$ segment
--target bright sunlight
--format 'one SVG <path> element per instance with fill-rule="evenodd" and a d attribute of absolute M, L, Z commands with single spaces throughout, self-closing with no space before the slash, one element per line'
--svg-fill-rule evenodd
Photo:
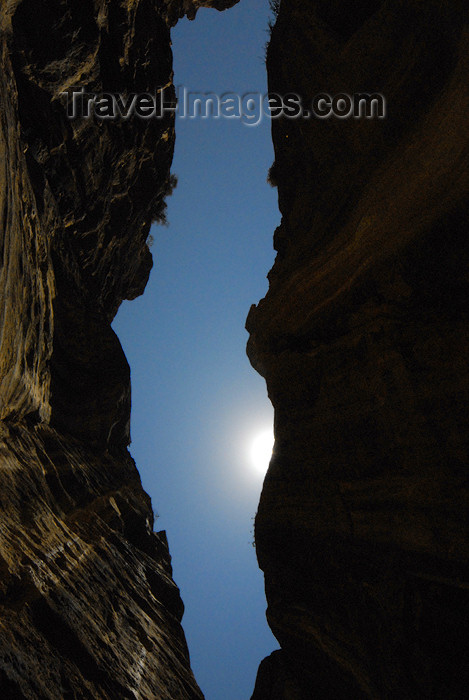
<path fill-rule="evenodd" d="M 258 434 L 253 440 L 250 451 L 251 462 L 256 472 L 260 473 L 264 475 L 267 471 L 272 454 L 274 439 L 273 430 L 270 428 Z"/>

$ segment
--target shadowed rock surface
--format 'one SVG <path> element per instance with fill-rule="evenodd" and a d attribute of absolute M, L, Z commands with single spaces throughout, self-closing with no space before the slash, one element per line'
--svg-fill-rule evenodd
<path fill-rule="evenodd" d="M 469 32 L 467 2 L 439 2 L 282 0 L 267 55 L 269 90 L 279 93 L 297 92 L 308 105 L 317 93 L 381 92 L 387 99 L 386 119 L 276 120 L 272 126 L 275 155 L 273 176 L 278 185 L 282 222 L 274 237 L 277 257 L 269 278 L 269 293 L 247 317 L 249 359 L 265 379 L 275 410 L 275 448 L 260 501 L 255 530 L 258 559 L 265 574 L 268 621 L 281 646 L 260 667 L 253 700 L 461 699 L 467 697 L 469 666 L 466 638 L 469 619 L 468 541 L 469 331 L 468 311 L 469 115 Z"/>
<path fill-rule="evenodd" d="M 76 698 L 163 700 L 202 698 L 191 671 L 184 635 L 179 623 L 184 609 L 173 578 L 165 533 L 154 533 L 152 507 L 129 453 L 130 382 L 127 361 L 110 324 L 122 300 L 142 294 L 153 262 L 146 243 L 151 221 L 164 215 L 164 198 L 171 186 L 170 171 L 174 141 L 174 118 L 169 112 L 161 119 L 131 120 L 66 119 L 66 91 L 79 86 L 90 92 L 149 93 L 164 89 L 167 103 L 174 103 L 169 27 L 185 12 L 193 18 L 199 6 L 229 7 L 233 2 L 70 0 L 4 0 L 0 12 L 2 67 L 0 75 L 0 227 L 1 231 L 0 384 L 0 696 L 5 699 Z"/>

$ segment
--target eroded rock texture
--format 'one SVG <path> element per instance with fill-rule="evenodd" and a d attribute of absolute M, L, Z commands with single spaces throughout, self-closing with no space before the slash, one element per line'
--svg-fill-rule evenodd
<path fill-rule="evenodd" d="M 275 449 L 257 513 L 255 535 L 259 563 L 265 573 L 268 621 L 282 648 L 261 664 L 253 699 L 434 699 L 467 697 L 469 666 L 467 654 L 468 598 L 468 504 L 467 478 L 469 422 L 468 321 L 469 32 L 467 3 L 407 0 L 346 3 L 335 0 L 282 0 L 267 56 L 269 88 L 278 93 L 297 92 L 308 102 L 318 93 L 383 92 L 389 112 L 384 120 L 280 120 L 273 122 L 275 168 L 282 222 L 275 235 L 276 259 L 267 296 L 248 314 L 249 358 L 266 380 L 275 411 Z"/>
<path fill-rule="evenodd" d="M 129 367 L 110 324 L 121 301 L 142 294 L 152 263 L 146 241 L 152 219 L 163 214 L 174 142 L 174 116 L 168 111 L 162 119 L 116 121 L 66 118 L 66 91 L 79 86 L 90 92 L 151 92 L 164 89 L 167 102 L 174 102 L 169 28 L 184 11 L 193 17 L 198 5 L 215 5 L 220 9 L 234 3 L 83 0 L 6 0 L 1 4 L 0 149 L 1 306 L 0 315 L 0 698 L 180 699 L 202 697 L 190 670 L 188 653 L 180 623 L 183 607 L 171 574 L 170 558 L 164 533 L 154 534 L 152 508 L 128 451 L 130 398 Z"/>

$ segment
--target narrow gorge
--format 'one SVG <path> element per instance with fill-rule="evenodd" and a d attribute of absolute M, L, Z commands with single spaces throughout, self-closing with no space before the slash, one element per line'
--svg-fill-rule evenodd
<path fill-rule="evenodd" d="M 260 663 L 252 700 L 465 700 L 469 684 L 468 611 L 469 259 L 469 13 L 466 2 L 431 0 L 281 0 L 270 3 L 276 15 L 265 55 L 269 92 L 299 95 L 306 106 L 319 94 L 381 93 L 386 99 L 385 119 L 272 119 L 275 160 L 268 178 L 277 189 L 281 223 L 273 235 L 276 257 L 265 298 L 254 302 L 247 319 L 249 361 L 265 381 L 275 412 L 275 445 L 255 521 L 255 551 L 265 579 L 267 620 L 281 647 Z M 181 623 L 184 607 L 173 573 L 165 531 L 155 532 L 152 507 L 130 453 L 130 369 L 111 323 L 122 301 L 143 294 L 152 266 L 148 240 L 151 224 L 164 217 L 165 199 L 172 187 L 171 167 L 175 136 L 174 112 L 157 119 L 69 119 L 67 109 L 69 92 L 78 86 L 90 93 L 163 93 L 166 104 L 175 105 L 170 30 L 183 16 L 196 20 L 198 8 L 230 9 L 238 0 L 2 0 L 0 11 L 2 66 L 0 78 L 0 236 L 0 698 L 7 700 L 201 700 Z"/>

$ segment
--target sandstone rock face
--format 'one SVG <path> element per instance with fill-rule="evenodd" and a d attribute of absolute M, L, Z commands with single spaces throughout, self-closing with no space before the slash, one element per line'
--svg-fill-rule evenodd
<path fill-rule="evenodd" d="M 185 16 L 190 20 L 194 19 L 198 10 L 202 7 L 213 8 L 221 11 L 231 7 L 238 3 L 240 0 L 162 0 L 164 4 L 164 8 L 163 12 L 167 23 L 171 26 L 177 23 L 177 20 Z"/>
<path fill-rule="evenodd" d="M 129 698 L 170 700 L 202 697 L 190 670 L 188 654 L 180 622 L 184 608 L 173 580 L 165 533 L 153 533 L 153 512 L 127 448 L 129 441 L 130 382 L 127 361 L 110 324 L 121 301 L 142 293 L 153 264 L 146 242 L 152 220 L 164 215 L 164 196 L 171 187 L 170 170 L 174 141 L 174 114 L 169 111 L 160 119 L 99 120 L 94 118 L 70 120 L 66 117 L 67 93 L 75 86 L 93 92 L 134 93 L 164 91 L 166 103 L 174 105 L 169 27 L 185 11 L 193 17 L 197 7 L 204 4 L 222 9 L 234 3 L 86 0 L 4 0 L 0 12 L 2 67 L 0 75 L 0 223 L 1 234 L 0 309 L 0 696 L 6 699 L 35 698 Z"/>
<path fill-rule="evenodd" d="M 177 587 L 171 577 L 170 558 L 164 533 L 152 533 L 153 518 L 150 500 L 143 491 L 135 465 L 128 454 L 114 455 L 89 449 L 82 442 L 40 425 L 33 428 L 28 422 L 2 423 L 0 482 L 1 486 L 2 526 L 0 543 L 1 605 L 0 634 L 0 697 L 13 700 L 24 698 L 110 698 L 148 699 L 203 698 L 190 671 L 187 648 L 180 624 L 183 608 Z"/>
<path fill-rule="evenodd" d="M 270 292 L 248 315 L 248 353 L 254 367 L 264 376 L 275 411 L 275 449 L 260 501 L 255 532 L 258 560 L 265 574 L 268 621 L 282 648 L 261 664 L 253 700 L 265 700 L 462 698 L 467 696 L 469 665 L 465 640 L 468 621 L 468 500 L 467 478 L 469 425 L 468 320 L 469 68 L 469 28 L 467 3 L 420 2 L 416 0 L 345 3 L 335 0 L 283 0 L 267 53 L 269 89 L 278 93 L 297 92 L 307 105 L 317 93 L 381 92 L 387 99 L 386 119 L 276 120 L 272 127 L 282 224 L 275 234 L 277 257 L 269 276 Z"/>

